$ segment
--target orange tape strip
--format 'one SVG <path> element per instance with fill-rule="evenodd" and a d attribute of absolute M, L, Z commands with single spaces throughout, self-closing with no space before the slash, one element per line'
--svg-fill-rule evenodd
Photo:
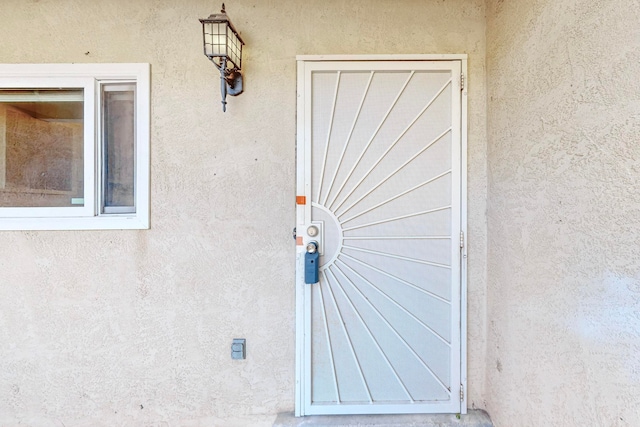
<path fill-rule="evenodd" d="M 296 204 L 301 205 L 305 205 L 306 203 L 306 197 L 304 196 L 296 196 Z"/>
<path fill-rule="evenodd" d="M 302 236 L 298 236 L 297 238 L 296 236 L 296 243 L 298 246 L 302 246 L 303 244 L 303 238 Z"/>

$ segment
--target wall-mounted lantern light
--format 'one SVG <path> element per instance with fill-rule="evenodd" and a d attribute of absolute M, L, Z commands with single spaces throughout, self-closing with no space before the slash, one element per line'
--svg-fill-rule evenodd
<path fill-rule="evenodd" d="M 222 97 L 223 111 L 226 111 L 226 94 L 236 96 L 243 92 L 243 83 L 241 71 L 242 51 L 243 41 L 226 14 L 224 5 L 223 3 L 221 13 L 217 14 L 211 14 L 207 19 L 199 19 L 203 26 L 203 33 L 204 53 L 214 64 L 220 70 L 221 76 L 221 93 Z"/>

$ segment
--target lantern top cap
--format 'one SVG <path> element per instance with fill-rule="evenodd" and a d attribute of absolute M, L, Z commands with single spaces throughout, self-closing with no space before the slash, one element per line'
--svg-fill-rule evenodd
<path fill-rule="evenodd" d="M 238 39 L 243 45 L 245 44 L 238 32 L 233 25 L 227 15 L 225 10 L 225 6 L 223 2 L 221 12 L 212 14 L 207 18 L 198 20 L 203 24 L 212 23 L 227 23 L 232 30 L 235 34 Z"/>

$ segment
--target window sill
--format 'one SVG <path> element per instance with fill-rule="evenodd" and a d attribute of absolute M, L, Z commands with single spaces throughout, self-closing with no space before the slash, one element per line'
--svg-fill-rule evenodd
<path fill-rule="evenodd" d="M 89 217 L 68 217 L 46 218 L 2 218 L 0 221 L 0 230 L 21 230 L 25 231 L 46 230 L 116 230 L 139 229 L 149 229 L 149 218 L 143 218 L 139 215 L 116 215 Z"/>

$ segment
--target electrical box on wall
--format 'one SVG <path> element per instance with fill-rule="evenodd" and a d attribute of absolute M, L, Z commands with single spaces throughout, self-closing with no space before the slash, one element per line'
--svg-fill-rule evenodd
<path fill-rule="evenodd" d="M 231 348 L 231 355 L 232 359 L 246 359 L 246 339 L 233 339 L 232 345 Z"/>

